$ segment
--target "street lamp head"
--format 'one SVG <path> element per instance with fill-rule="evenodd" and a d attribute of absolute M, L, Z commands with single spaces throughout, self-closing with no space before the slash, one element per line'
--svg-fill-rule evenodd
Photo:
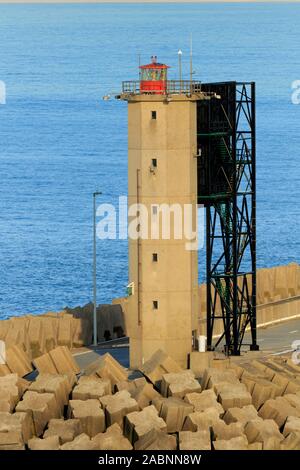
<path fill-rule="evenodd" d="M 178 50 L 178 55 L 182 55 L 183 54 L 181 49 Z"/>
<path fill-rule="evenodd" d="M 93 193 L 94 198 L 95 196 L 100 195 L 103 193 L 99 191 L 96 191 L 94 192 Z"/>

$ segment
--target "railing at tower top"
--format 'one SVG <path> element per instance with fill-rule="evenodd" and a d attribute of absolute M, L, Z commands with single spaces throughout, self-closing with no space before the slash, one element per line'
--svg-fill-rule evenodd
<path fill-rule="evenodd" d="M 166 87 L 164 93 L 167 94 L 179 94 L 183 93 L 184 94 L 197 93 L 201 92 L 201 82 L 197 81 L 183 80 L 167 80 L 166 83 Z M 140 91 L 140 81 L 122 81 L 122 94 L 148 94 L 152 95 L 153 94 L 157 94 L 157 90 L 153 90 L 146 91 L 144 90 Z"/>

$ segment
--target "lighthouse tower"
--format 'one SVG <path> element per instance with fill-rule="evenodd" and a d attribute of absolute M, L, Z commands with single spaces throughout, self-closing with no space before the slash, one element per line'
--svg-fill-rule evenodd
<path fill-rule="evenodd" d="M 188 353 L 192 350 L 194 340 L 197 334 L 198 312 L 198 258 L 195 244 L 196 240 L 190 240 L 190 227 L 196 234 L 197 202 L 197 100 L 201 99 L 200 83 L 180 80 L 167 80 L 168 66 L 157 62 L 156 57 L 152 57 L 152 63 L 140 66 L 140 80 L 123 82 L 122 98 L 128 102 L 128 190 L 129 228 L 135 211 L 131 209 L 137 206 L 137 215 L 148 213 L 148 222 L 142 221 L 141 236 L 129 238 L 129 286 L 126 310 L 128 331 L 130 338 L 130 367 L 140 367 L 158 349 L 162 349 L 181 365 L 186 366 Z M 162 226 L 167 223 L 169 215 L 169 234 L 163 233 Z"/>

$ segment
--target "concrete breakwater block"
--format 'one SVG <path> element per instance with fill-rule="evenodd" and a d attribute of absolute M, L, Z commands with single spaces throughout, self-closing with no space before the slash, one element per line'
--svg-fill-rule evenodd
<path fill-rule="evenodd" d="M 160 394 L 154 389 L 153 385 L 149 383 L 146 383 L 142 385 L 135 388 L 134 390 L 130 391 L 131 396 L 136 400 L 140 409 L 142 409 L 150 405 L 153 401 L 154 400 L 160 397 Z"/>
<path fill-rule="evenodd" d="M 214 450 L 220 451 L 229 450 L 249 450 L 249 447 L 248 442 L 246 436 L 237 436 L 230 439 L 226 439 L 222 440 L 222 439 L 213 442 L 213 446 Z"/>
<path fill-rule="evenodd" d="M 207 368 L 204 372 L 201 383 L 202 390 L 208 389 L 215 388 L 215 386 L 224 382 L 231 384 L 240 384 L 239 380 L 234 370 L 234 369 L 224 369 Z"/>
<path fill-rule="evenodd" d="M 286 437 L 291 433 L 293 432 L 300 433 L 300 419 L 299 417 L 289 416 L 286 421 L 284 427 L 283 431 L 283 435 Z"/>
<path fill-rule="evenodd" d="M 210 432 L 207 430 L 203 430 L 201 431 L 192 432 L 190 431 L 183 431 L 179 433 L 179 450 L 211 450 L 211 441 Z"/>
<path fill-rule="evenodd" d="M 72 441 L 64 444 L 60 446 L 60 450 L 66 450 L 70 451 L 75 450 L 98 450 L 97 447 L 97 442 L 90 438 L 90 436 L 84 433 L 83 433 L 78 436 Z"/>
<path fill-rule="evenodd" d="M 204 411 L 199 412 L 197 411 L 189 414 L 185 420 L 183 427 L 183 431 L 190 431 L 194 432 L 200 430 L 207 430 L 211 428 L 213 424 L 219 422 L 220 418 L 219 417 L 219 412 L 214 408 L 209 408 Z"/>
<path fill-rule="evenodd" d="M 35 359 L 33 363 L 40 373 L 61 374 L 68 374 L 72 372 L 77 375 L 80 371 L 69 349 L 65 346 L 60 346 L 47 353 Z"/>
<path fill-rule="evenodd" d="M 100 399 L 99 398 L 106 395 L 111 394 L 111 383 L 109 379 L 101 379 L 96 377 L 88 376 L 82 376 L 79 380 L 77 386 L 73 389 L 72 394 L 72 399 L 75 400 Z"/>
<path fill-rule="evenodd" d="M 153 404 L 158 411 L 159 415 L 165 422 L 167 426 L 167 433 L 173 433 L 178 432 L 182 430 L 186 417 L 194 411 L 194 406 L 186 402 L 179 398 L 175 397 L 163 398 L 161 397 L 154 400 Z"/>
<path fill-rule="evenodd" d="M 220 420 L 216 421 L 212 424 L 212 428 L 213 440 L 229 440 L 237 437 L 244 436 L 244 424 L 242 423 L 234 422 L 236 423 L 226 424 L 224 421 Z"/>
<path fill-rule="evenodd" d="M 17 412 L 23 412 L 28 413 L 31 415 L 34 425 L 36 435 L 39 436 L 42 434 L 48 422 L 53 418 L 57 418 L 61 416 L 61 410 L 59 405 L 56 400 L 54 393 L 40 393 L 32 391 L 26 391 L 21 401 L 17 404 L 16 409 Z"/>
<path fill-rule="evenodd" d="M 214 408 L 218 411 L 220 418 L 224 414 L 224 410 L 221 404 L 217 401 L 217 397 L 213 389 L 203 390 L 201 393 L 196 393 L 194 392 L 186 394 L 184 401 L 188 403 L 194 407 L 194 411 L 204 411 L 208 408 Z"/>
<path fill-rule="evenodd" d="M 161 386 L 161 392 L 164 397 L 175 396 L 180 398 L 184 398 L 187 393 L 194 392 L 201 392 L 201 387 L 199 383 L 195 378 L 194 373 L 190 370 L 185 370 L 180 372 L 164 374 L 162 377 Z"/>
<path fill-rule="evenodd" d="M 81 423 L 82 431 L 89 436 L 92 437 L 101 432 L 104 432 L 106 428 L 105 421 L 105 415 L 103 410 L 98 399 L 89 399 L 87 400 L 69 400 L 68 417 L 71 418 L 78 419 Z"/>
<path fill-rule="evenodd" d="M 115 387 L 115 391 L 128 390 L 130 393 L 135 391 L 137 389 L 148 383 L 145 377 L 139 377 L 139 378 L 132 380 L 124 380 L 117 383 L 116 383 Z"/>
<path fill-rule="evenodd" d="M 106 432 L 98 434 L 92 439 L 96 446 L 97 450 L 132 450 L 133 448 L 131 444 L 127 438 L 123 436 L 122 430 L 118 424 L 114 422 L 114 424 L 107 428 Z"/>
<path fill-rule="evenodd" d="M 285 438 L 280 432 L 276 423 L 273 419 L 269 419 L 265 420 L 261 419 L 258 419 L 247 422 L 245 426 L 244 432 L 250 444 L 256 442 L 262 442 L 264 447 L 272 447 L 271 444 L 272 440 L 276 447 Z"/>
<path fill-rule="evenodd" d="M 277 424 L 280 429 L 286 421 L 288 417 L 296 417 L 300 418 L 300 410 L 294 407 L 283 397 L 278 397 L 275 399 L 270 399 L 266 401 L 260 409 L 258 415 L 264 419 L 273 419 Z"/>
<path fill-rule="evenodd" d="M 17 373 L 21 378 L 32 372 L 33 368 L 31 364 L 31 361 L 29 357 L 26 353 L 23 347 L 17 345 L 9 347 L 6 351 L 6 364 L 9 369 L 12 373 Z"/>
<path fill-rule="evenodd" d="M 152 404 L 141 411 L 135 411 L 127 414 L 125 419 L 124 432 L 125 435 L 131 443 L 138 441 L 154 429 L 155 429 L 167 432 L 167 426 L 164 420 L 160 417 L 159 417 L 157 409 Z"/>
<path fill-rule="evenodd" d="M 100 402 L 102 406 L 105 411 L 107 427 L 111 426 L 112 424 L 117 423 L 123 430 L 123 422 L 126 415 L 134 411 L 139 411 L 139 406 L 135 399 L 133 399 L 128 391 L 124 390 L 118 392 L 113 395 L 104 396 L 100 398 Z"/>
<path fill-rule="evenodd" d="M 26 381 L 25 379 L 19 378 L 17 374 L 8 374 L 5 376 L 0 378 L 0 411 L 12 412 L 20 399 L 24 393 L 30 386 L 30 382 Z"/>
<path fill-rule="evenodd" d="M 48 429 L 44 433 L 43 438 L 45 439 L 51 437 L 58 437 L 59 441 L 59 444 L 63 444 L 67 442 L 70 442 L 74 440 L 76 436 L 80 435 L 83 431 L 82 426 L 80 419 L 66 419 L 68 420 L 60 419 L 51 419 L 48 424 Z"/>
<path fill-rule="evenodd" d="M 254 406 L 252 405 L 246 405 L 248 406 L 228 408 L 223 418 L 225 423 L 228 424 L 236 422 L 239 422 L 245 425 L 247 422 L 253 420 L 258 419 L 258 413 Z"/>
<path fill-rule="evenodd" d="M 175 372 L 174 373 L 182 371 L 182 368 L 169 356 L 165 352 L 161 350 L 157 350 L 151 357 L 148 361 L 145 362 L 141 368 L 141 372 L 155 385 L 162 380 L 164 374 Z"/>
<path fill-rule="evenodd" d="M 29 387 L 29 391 L 34 391 L 40 393 L 53 393 L 55 397 L 57 403 L 60 409 L 61 415 L 63 412 L 64 406 L 68 404 L 69 396 L 71 389 L 69 379 L 67 375 L 47 374 L 40 374 L 36 379 Z"/>
<path fill-rule="evenodd" d="M 163 431 L 155 429 L 153 429 L 134 444 L 134 449 L 137 450 L 177 450 L 177 440 L 174 435 L 170 435 Z"/>
<path fill-rule="evenodd" d="M 115 387 L 119 382 L 126 381 L 128 377 L 128 371 L 117 361 L 108 353 L 106 353 L 86 368 L 85 367 L 84 374 L 87 375 L 96 375 L 104 379 L 108 379 L 111 381 L 112 387 Z"/>
<path fill-rule="evenodd" d="M 299 450 L 300 448 L 300 432 L 291 432 L 282 442 L 281 440 L 280 449 L 281 450 Z"/>
<path fill-rule="evenodd" d="M 29 440 L 35 433 L 34 424 L 30 413 L 19 413 L 17 412 L 13 414 L 6 412 L 0 412 L 0 450 L 5 449 L 1 446 L 11 445 L 12 446 L 21 444 L 22 445 L 26 444 Z"/>
<path fill-rule="evenodd" d="M 224 383 L 220 383 L 215 386 L 215 390 L 218 398 L 218 400 L 221 404 L 224 410 L 228 410 L 230 408 L 237 407 L 241 407 L 252 404 L 252 398 L 245 385 L 241 383 L 232 384 Z"/>
<path fill-rule="evenodd" d="M 197 378 L 202 378 L 205 369 L 212 367 L 212 363 L 214 358 L 214 352 L 206 351 L 208 352 L 202 352 L 194 351 L 189 354 L 189 367 L 194 373 Z"/>
<path fill-rule="evenodd" d="M 28 444 L 28 448 L 31 450 L 59 450 L 60 448 L 60 444 L 58 436 L 48 436 L 50 437 L 43 438 L 39 438 L 35 437 L 29 440 Z"/>

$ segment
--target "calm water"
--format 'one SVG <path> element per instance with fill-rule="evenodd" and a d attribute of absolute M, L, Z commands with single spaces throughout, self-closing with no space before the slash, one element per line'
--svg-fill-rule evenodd
<path fill-rule="evenodd" d="M 34 313 L 85 303 L 91 299 L 92 283 L 92 191 L 102 189 L 104 202 L 117 202 L 118 195 L 127 193 L 127 111 L 125 102 L 100 100 L 104 94 L 119 90 L 123 79 L 137 79 L 138 53 L 142 53 L 142 61 L 146 63 L 154 52 L 160 60 L 172 66 L 171 77 L 176 78 L 177 49 L 182 47 L 185 70 L 188 74 L 188 51 L 189 33 L 193 32 L 194 50 L 194 67 L 201 81 L 255 80 L 257 84 L 258 166 L 257 172 L 258 208 L 258 267 L 270 266 L 299 260 L 299 190 L 300 106 L 291 104 L 291 82 L 300 78 L 299 32 L 300 28 L 300 5 L 227 4 L 201 5 L 172 5 L 0 5 L 0 38 L 1 50 L 0 77 L 7 85 L 7 104 L 0 107 L 0 135 L 1 141 L 0 164 L 1 177 L 0 190 L 0 317 L 30 312 Z M 101 241 L 98 245 L 99 302 L 109 302 L 113 297 L 124 295 L 127 278 L 127 242 Z"/>

